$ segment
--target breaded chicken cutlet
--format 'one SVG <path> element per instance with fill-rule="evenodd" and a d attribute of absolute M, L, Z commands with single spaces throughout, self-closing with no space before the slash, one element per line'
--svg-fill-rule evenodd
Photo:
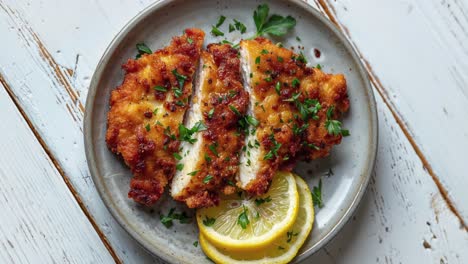
<path fill-rule="evenodd" d="M 235 177 L 238 173 L 239 155 L 244 142 L 244 137 L 238 128 L 238 124 L 246 112 L 249 98 L 247 93 L 243 89 L 238 51 L 226 44 L 209 44 L 206 51 L 202 51 L 200 74 L 193 95 L 191 108 L 186 117 L 185 127 L 192 130 L 189 134 L 198 130 L 204 130 L 197 133 L 192 140 L 190 136 L 181 143 L 180 161 L 181 165 L 176 173 L 171 186 L 171 193 L 174 199 L 185 202 L 189 208 L 209 207 L 219 204 L 219 194 L 231 194 L 235 192 Z"/>
<path fill-rule="evenodd" d="M 343 75 L 334 75 L 324 74 L 320 70 L 306 67 L 306 61 L 303 55 L 298 55 L 287 49 L 277 46 L 267 39 L 259 37 L 253 40 L 243 40 L 240 44 L 240 50 L 246 90 L 250 93 L 249 115 L 258 122 L 258 126 L 252 129 L 246 138 L 247 148 L 241 155 L 241 162 L 238 179 L 238 185 L 253 195 L 260 195 L 266 192 L 276 171 L 281 170 L 291 170 L 300 153 L 311 159 L 327 156 L 333 144 L 340 144 L 342 133 L 330 133 L 328 128 L 330 121 L 335 119 L 342 113 L 348 110 L 349 102 L 346 91 L 346 82 Z"/>
<path fill-rule="evenodd" d="M 165 187 L 172 178 L 175 172 L 177 162 L 173 154 L 179 151 L 179 126 L 182 122 L 188 106 L 188 100 L 192 92 L 192 79 L 198 65 L 201 49 L 204 39 L 204 32 L 198 29 L 186 29 L 182 36 L 174 37 L 170 45 L 151 54 L 145 54 L 136 60 L 130 59 L 122 66 L 126 72 L 123 83 L 111 93 L 106 140 L 109 148 L 116 154 L 120 154 L 133 173 L 128 196 L 137 202 L 146 205 L 152 205 L 161 197 Z"/>

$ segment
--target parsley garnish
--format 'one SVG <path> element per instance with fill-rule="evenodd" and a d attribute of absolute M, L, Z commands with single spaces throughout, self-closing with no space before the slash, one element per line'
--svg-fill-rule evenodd
<path fill-rule="evenodd" d="M 235 30 L 235 26 L 231 24 L 229 24 L 229 33 L 233 32 Z"/>
<path fill-rule="evenodd" d="M 154 90 L 162 92 L 167 92 L 167 89 L 165 87 L 161 86 L 157 86 L 153 87 Z"/>
<path fill-rule="evenodd" d="M 287 243 L 290 243 L 293 237 L 294 236 L 298 236 L 299 233 L 295 233 L 292 231 L 288 231 L 287 234 Z"/>
<path fill-rule="evenodd" d="M 288 30 L 293 28 L 296 24 L 296 20 L 290 16 L 285 17 L 275 14 L 268 17 L 269 13 L 269 8 L 267 4 L 263 4 L 258 6 L 254 13 L 253 18 L 256 26 L 257 32 L 255 37 L 260 36 L 266 34 L 270 34 L 276 36 L 282 36 L 286 34 Z"/>
<path fill-rule="evenodd" d="M 144 54 L 152 54 L 152 50 L 145 44 L 143 43 L 140 43 L 136 44 L 136 46 L 138 53 L 136 56 L 137 59 L 141 57 Z"/>
<path fill-rule="evenodd" d="M 203 223 L 204 225 L 209 227 L 214 225 L 214 224 L 216 220 L 215 218 L 211 218 L 207 216 L 205 216 L 205 220 L 204 218 Z"/>
<path fill-rule="evenodd" d="M 182 158 L 182 157 L 179 153 L 175 152 L 176 153 L 173 153 L 174 158 L 178 160 L 181 160 Z"/>
<path fill-rule="evenodd" d="M 211 157 L 206 153 L 204 153 L 204 157 L 205 159 L 208 163 L 212 161 Z"/>
<path fill-rule="evenodd" d="M 245 115 L 245 119 L 247 123 L 255 127 L 257 127 L 259 124 L 259 122 L 255 117 L 247 115 L 246 117 Z"/>
<path fill-rule="evenodd" d="M 257 58 L 256 56 L 255 63 L 256 64 L 260 64 L 261 59 L 260 59 L 259 55 Z"/>
<path fill-rule="evenodd" d="M 178 73 L 177 69 L 173 69 L 175 70 L 172 70 L 172 72 L 175 76 L 178 82 L 180 90 L 181 89 L 183 89 L 185 81 L 186 81 L 188 77 L 180 74 L 181 73 Z"/>
<path fill-rule="evenodd" d="M 173 87 L 174 96 L 177 98 L 183 95 L 181 94 L 183 93 L 181 89 L 179 88 L 177 88 Z"/>
<path fill-rule="evenodd" d="M 195 247 L 198 247 L 198 243 L 200 242 L 196 241 L 193 243 L 194 248 Z"/>
<path fill-rule="evenodd" d="M 232 111 L 236 114 L 236 115 L 241 116 L 241 114 L 236 107 L 235 107 L 231 105 L 229 105 L 229 107 L 231 110 Z"/>
<path fill-rule="evenodd" d="M 183 164 L 179 163 L 176 165 L 176 170 L 181 171 L 183 170 L 184 166 Z"/>
<path fill-rule="evenodd" d="M 301 41 L 301 38 L 298 36 L 296 36 L 296 40 L 299 41 Z"/>
<path fill-rule="evenodd" d="M 173 224 L 173 220 L 179 220 L 179 223 L 184 224 L 189 223 L 191 219 L 186 213 L 187 212 L 177 213 L 173 213 L 175 212 L 175 208 L 171 208 L 167 216 L 161 215 L 160 216 L 160 220 L 162 224 L 166 226 L 166 228 L 170 228 Z"/>
<path fill-rule="evenodd" d="M 194 176 L 200 171 L 198 170 L 194 170 L 196 171 L 193 171 L 189 173 L 187 173 L 187 175 Z"/>
<path fill-rule="evenodd" d="M 219 155 L 217 151 L 217 146 L 218 146 L 217 142 L 214 143 L 209 145 L 209 148 L 213 154 L 217 157 L 219 157 Z"/>
<path fill-rule="evenodd" d="M 192 144 L 198 140 L 191 137 L 196 133 L 198 132 L 206 130 L 207 128 L 203 122 L 202 121 L 198 121 L 191 129 L 189 129 L 182 124 L 179 125 L 179 138 L 181 141 L 185 141 L 190 143 L 191 144 Z"/>
<path fill-rule="evenodd" d="M 239 21 L 235 19 L 233 19 L 235 28 L 239 31 L 241 32 L 241 34 L 245 33 L 247 29 L 245 25 Z"/>
<path fill-rule="evenodd" d="M 209 110 L 208 115 L 207 115 L 210 120 L 213 116 L 215 109 L 213 108 Z"/>
<path fill-rule="evenodd" d="M 217 27 L 217 28 L 221 26 L 224 22 L 226 18 L 225 16 L 221 15 L 219 18 L 217 23 L 215 27 Z"/>
<path fill-rule="evenodd" d="M 301 62 L 305 64 L 307 64 L 307 60 L 301 50 L 300 55 L 294 60 Z"/>
<path fill-rule="evenodd" d="M 218 27 L 212 26 L 211 34 L 215 36 L 224 36 L 224 33 L 217 28 Z"/>
<path fill-rule="evenodd" d="M 327 110 L 327 114 L 326 112 L 327 119 L 325 123 L 325 126 L 328 132 L 328 134 L 336 136 L 340 135 L 344 136 L 348 136 L 350 135 L 349 130 L 345 129 L 342 128 L 342 124 L 340 121 L 332 119 L 333 115 L 334 107 L 332 104 Z"/>
<path fill-rule="evenodd" d="M 271 200 L 270 196 L 266 197 L 265 199 L 261 198 L 259 198 L 255 199 L 255 202 L 257 206 L 259 206 L 264 203 L 266 202 L 270 202 Z"/>
<path fill-rule="evenodd" d="M 321 189 L 322 191 L 322 182 L 320 178 L 318 186 L 314 186 L 311 195 L 312 193 L 312 198 L 314 206 L 319 206 L 317 207 L 321 208 L 323 207 L 322 194 Z"/>
<path fill-rule="evenodd" d="M 270 52 L 268 50 L 262 49 L 263 50 L 259 53 L 263 54 L 267 54 Z"/>
<path fill-rule="evenodd" d="M 145 128 L 147 132 L 149 132 L 151 128 L 150 125 L 151 124 L 146 124 Z"/>
<path fill-rule="evenodd" d="M 156 107 L 153 111 L 153 114 L 156 115 L 159 109 L 157 108 Z"/>
<path fill-rule="evenodd" d="M 238 217 L 237 224 L 238 224 L 243 228 L 241 229 L 246 229 L 248 224 L 250 223 L 249 219 L 247 214 L 248 210 L 244 205 L 243 207 L 243 211 Z"/>
<path fill-rule="evenodd" d="M 275 89 L 278 95 L 280 95 L 281 83 L 282 82 L 277 82 L 275 86 Z"/>
<path fill-rule="evenodd" d="M 278 56 L 277 57 L 278 62 L 283 62 L 284 60 L 282 57 Z"/>
<path fill-rule="evenodd" d="M 317 64 L 315 68 L 316 68 L 320 70 L 322 69 L 322 66 L 319 64 Z"/>
<path fill-rule="evenodd" d="M 295 78 L 294 78 L 291 84 L 293 88 L 295 88 L 299 86 L 300 84 L 300 83 L 299 79 Z"/>
<path fill-rule="evenodd" d="M 268 160 L 273 158 L 273 156 L 278 156 L 277 152 L 280 148 L 282 145 L 282 144 L 277 142 L 272 133 L 270 136 L 270 139 L 273 143 L 274 144 L 272 149 L 264 156 L 264 160 Z"/>
<path fill-rule="evenodd" d="M 291 98 L 283 100 L 289 102 L 294 102 L 301 115 L 301 118 L 305 121 L 306 121 L 310 118 L 317 120 L 318 116 L 317 117 L 318 112 L 321 108 L 321 106 L 320 102 L 316 99 L 307 99 L 303 102 L 299 101 L 300 94 L 301 93 L 293 94 Z"/>
<path fill-rule="evenodd" d="M 187 42 L 190 44 L 194 43 L 193 42 L 193 38 L 192 40 L 189 36 L 187 39 Z"/>
<path fill-rule="evenodd" d="M 208 175 L 203 179 L 203 183 L 206 184 L 208 184 L 213 178 L 213 176 L 212 175 Z"/>

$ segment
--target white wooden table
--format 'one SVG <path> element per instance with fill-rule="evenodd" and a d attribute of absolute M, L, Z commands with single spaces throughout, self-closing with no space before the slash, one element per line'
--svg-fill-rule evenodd
<path fill-rule="evenodd" d="M 468 0 L 318 0 L 308 2 L 333 21 L 354 45 L 366 67 L 375 92 L 378 108 L 380 136 L 377 163 L 368 191 L 354 217 L 331 243 L 309 259 L 306 263 L 468 263 L 468 114 Z M 104 50 L 113 37 L 127 21 L 153 1 L 149 0 L 41 0 L 0 0 L 0 129 L 3 133 L 0 142 L 0 263 L 161 263 L 142 249 L 115 221 L 101 201 L 90 177 L 85 158 L 82 133 L 83 108 L 91 76 Z"/>

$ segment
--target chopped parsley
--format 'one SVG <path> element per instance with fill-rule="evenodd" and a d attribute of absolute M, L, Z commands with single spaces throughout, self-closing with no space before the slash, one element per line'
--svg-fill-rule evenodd
<path fill-rule="evenodd" d="M 291 98 L 283 100 L 289 102 L 294 102 L 301 115 L 301 118 L 305 121 L 306 121 L 310 118 L 317 120 L 318 116 L 317 117 L 318 112 L 321 108 L 321 106 L 320 102 L 316 99 L 305 99 L 303 103 L 299 100 L 300 94 L 301 93 L 293 94 Z"/>
<path fill-rule="evenodd" d="M 174 158 L 180 161 L 182 158 L 182 157 L 179 153 L 175 152 L 176 153 L 173 153 Z"/>
<path fill-rule="evenodd" d="M 217 157 L 219 157 L 219 154 L 217 150 L 217 146 L 218 146 L 217 142 L 214 143 L 209 145 L 209 148 L 213 154 Z"/>
<path fill-rule="evenodd" d="M 212 26 L 211 34 L 215 36 L 224 36 L 224 33 L 217 28 L 218 27 Z"/>
<path fill-rule="evenodd" d="M 257 206 L 259 206 L 264 203 L 266 202 L 270 202 L 271 200 L 270 196 L 267 197 L 263 199 L 264 198 L 259 198 L 255 199 L 255 202 Z"/>
<path fill-rule="evenodd" d="M 315 68 L 319 69 L 320 71 L 322 68 L 321 64 L 317 64 Z"/>
<path fill-rule="evenodd" d="M 322 194 L 322 182 L 320 178 L 318 186 L 314 186 L 311 195 L 312 193 L 312 198 L 314 206 L 319 206 L 317 207 L 321 208 L 325 205 L 323 205 Z"/>
<path fill-rule="evenodd" d="M 302 52 L 300 52 L 299 56 L 295 58 L 295 60 L 301 62 L 305 64 L 307 64 L 308 61 L 307 60 Z"/>
<path fill-rule="evenodd" d="M 192 40 L 189 36 L 187 39 L 187 42 L 190 44 L 194 43 L 193 42 L 193 38 Z"/>
<path fill-rule="evenodd" d="M 187 173 L 187 175 L 194 176 L 200 171 L 198 170 L 194 170 L 196 171 L 193 171 L 189 173 Z"/>
<path fill-rule="evenodd" d="M 173 87 L 174 96 L 177 98 L 181 96 L 182 96 L 183 92 L 182 93 L 182 89 Z"/>
<path fill-rule="evenodd" d="M 253 126 L 256 127 L 259 125 L 259 122 L 255 117 L 247 115 L 246 114 L 245 119 L 248 124 Z"/>
<path fill-rule="evenodd" d="M 162 92 L 167 92 L 167 88 L 166 88 L 162 86 L 158 86 L 160 85 L 153 87 L 154 90 Z"/>
<path fill-rule="evenodd" d="M 151 128 L 150 125 L 151 124 L 146 124 L 145 128 L 147 132 L 149 132 Z"/>
<path fill-rule="evenodd" d="M 240 31 L 241 34 L 245 33 L 247 29 L 245 25 L 239 21 L 235 19 L 233 19 L 235 28 L 239 31 Z"/>
<path fill-rule="evenodd" d="M 217 23 L 215 27 L 217 27 L 217 28 L 221 26 L 224 22 L 226 18 L 225 16 L 221 15 L 219 18 Z"/>
<path fill-rule="evenodd" d="M 288 231 L 287 234 L 287 243 L 290 243 L 292 239 L 294 236 L 298 236 L 299 233 L 295 233 L 292 231 Z"/>
<path fill-rule="evenodd" d="M 174 74 L 178 82 L 180 90 L 181 89 L 183 89 L 185 81 L 186 81 L 188 77 L 183 75 L 179 73 L 178 73 L 177 69 L 173 69 L 175 70 L 172 70 L 173 76 Z"/>
<path fill-rule="evenodd" d="M 268 77 L 264 79 L 266 82 L 271 82 L 272 80 L 272 78 L 270 77 Z"/>
<path fill-rule="evenodd" d="M 273 158 L 275 155 L 276 157 L 278 156 L 277 152 L 280 148 L 282 145 L 282 144 L 277 142 L 272 133 L 270 136 L 270 140 L 272 141 L 273 145 L 273 146 L 269 152 L 264 156 L 264 160 L 268 160 Z"/>
<path fill-rule="evenodd" d="M 214 225 L 214 224 L 216 220 L 216 218 L 211 218 L 207 216 L 205 216 L 205 220 L 204 218 L 203 223 L 204 225 L 209 227 Z"/>
<path fill-rule="evenodd" d="M 333 115 L 334 107 L 332 104 L 327 110 L 326 115 L 327 119 L 325 123 L 325 126 L 328 132 L 328 134 L 336 136 L 340 135 L 344 136 L 348 136 L 350 135 L 349 130 L 345 129 L 342 128 L 342 124 L 340 121 L 332 119 Z"/>
<path fill-rule="evenodd" d="M 263 54 L 267 54 L 270 52 L 268 50 L 262 49 L 263 50 L 259 53 Z"/>
<path fill-rule="evenodd" d="M 186 212 L 179 213 L 175 213 L 175 208 L 171 208 L 167 216 L 161 215 L 160 216 L 160 220 L 163 225 L 167 227 L 165 228 L 169 228 L 173 225 L 173 221 L 175 220 L 179 220 L 179 223 L 184 224 L 186 224 L 190 222 L 191 221 L 191 217 L 189 217 L 186 213 Z"/>
<path fill-rule="evenodd" d="M 231 24 L 229 24 L 229 33 L 233 32 L 234 30 L 235 32 L 235 26 Z"/>
<path fill-rule="evenodd" d="M 279 96 L 280 94 L 281 86 L 281 82 L 278 81 L 275 86 L 275 91 L 276 91 Z"/>
<path fill-rule="evenodd" d="M 137 59 L 141 57 L 144 54 L 152 54 L 152 50 L 144 43 L 139 43 L 137 44 L 136 45 L 136 46 L 138 53 L 136 56 Z"/>
<path fill-rule="evenodd" d="M 300 84 L 300 82 L 298 78 L 294 78 L 291 84 L 293 88 L 295 88 L 299 86 Z"/>
<path fill-rule="evenodd" d="M 279 62 L 283 62 L 284 61 L 283 57 L 277 56 L 278 63 Z"/>
<path fill-rule="evenodd" d="M 195 133 L 206 130 L 207 128 L 203 122 L 201 121 L 199 121 L 190 129 L 186 127 L 182 124 L 179 125 L 179 138 L 181 141 L 185 141 L 190 143 L 191 144 L 192 144 L 198 140 L 192 137 Z"/>
<path fill-rule="evenodd" d="M 248 210 L 244 205 L 243 207 L 243 211 L 238 217 L 237 224 L 239 224 L 240 225 L 242 229 L 246 229 L 248 224 L 250 223 L 248 216 Z"/>
<path fill-rule="evenodd" d="M 184 166 L 182 163 L 178 163 L 176 166 L 176 170 L 181 171 L 183 170 Z"/>
<path fill-rule="evenodd" d="M 208 184 L 213 178 L 213 176 L 212 175 L 208 175 L 203 179 L 203 183 L 206 184 Z"/>
<path fill-rule="evenodd" d="M 259 55 L 257 58 L 256 56 L 255 63 L 256 64 L 260 64 L 261 59 L 260 59 Z"/>
<path fill-rule="evenodd" d="M 199 242 L 198 241 L 194 241 L 193 244 L 194 247 L 198 247 Z"/>
<path fill-rule="evenodd" d="M 229 107 L 231 110 L 232 111 L 237 115 L 239 116 L 243 116 L 242 115 L 238 110 L 237 108 L 231 105 L 229 105 Z"/>
<path fill-rule="evenodd" d="M 157 108 L 156 107 L 153 111 L 153 114 L 156 115 L 159 109 Z"/>
<path fill-rule="evenodd" d="M 213 108 L 209 110 L 208 115 L 207 115 L 210 120 L 213 116 L 215 109 Z"/>
<path fill-rule="evenodd" d="M 206 153 L 204 153 L 204 157 L 205 159 L 208 163 L 212 161 L 211 157 Z"/>
<path fill-rule="evenodd" d="M 299 41 L 301 41 L 301 38 L 298 36 L 296 36 L 296 40 Z"/>

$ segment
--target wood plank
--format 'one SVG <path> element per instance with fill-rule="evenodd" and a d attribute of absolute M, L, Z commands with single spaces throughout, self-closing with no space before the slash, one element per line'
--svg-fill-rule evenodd
<path fill-rule="evenodd" d="M 146 263 L 155 260 L 137 245 L 115 222 L 104 207 L 89 177 L 83 150 L 81 129 L 82 111 L 80 106 L 84 101 L 90 77 L 101 55 L 108 43 L 126 21 L 144 7 L 149 1 L 139 2 L 127 0 L 121 1 L 117 7 L 109 0 L 66 3 L 56 0 L 28 3 L 24 1 L 0 1 L 0 30 L 4 39 L 2 43 L 9 52 L 0 56 L 0 65 L 10 65 L 0 69 L 15 96 L 62 169 L 68 177 L 97 223 L 101 226 L 122 261 L 127 263 L 142 262 Z M 381 138 L 376 180 L 372 191 L 366 196 L 363 205 L 356 216 L 358 224 L 349 224 L 334 242 L 312 259 L 322 263 L 333 263 L 329 255 L 338 262 L 347 262 L 346 258 L 363 260 L 369 254 L 368 248 L 376 249 L 370 256 L 390 254 L 394 252 L 406 252 L 411 249 L 424 255 L 425 260 L 437 260 L 444 248 L 458 253 L 459 248 L 444 240 L 450 240 L 465 245 L 466 239 L 453 222 L 454 217 L 437 197 L 438 190 L 422 168 L 421 162 L 381 100 L 379 100 L 380 117 L 389 119 L 387 124 L 380 127 L 382 135 L 392 135 L 391 139 Z M 424 237 L 432 245 L 442 245 L 432 251 L 421 251 L 421 241 Z M 439 242 L 429 241 L 431 234 L 425 226 L 427 220 L 433 225 Z M 412 260 L 416 255 L 408 256 L 395 255 L 393 261 Z M 433 199 L 437 206 L 438 222 L 434 220 L 436 213 L 431 207 Z M 408 238 L 415 239 L 407 243 L 398 244 L 398 240 Z M 401 206 L 408 206 L 407 210 L 396 210 Z M 378 235 L 383 237 L 383 243 L 379 244 Z M 419 182 L 413 180 L 411 174 L 415 174 Z M 84 13 L 92 19 L 82 19 Z M 385 224 L 389 225 L 389 232 L 385 232 Z M 115 8 L 106 9 L 107 5 Z M 397 178 L 404 173 L 405 177 Z M 372 258 L 369 263 L 376 262 Z M 356 225 L 360 228 L 354 231 Z"/>
<path fill-rule="evenodd" d="M 468 78 L 462 74 L 468 70 L 466 62 L 468 58 L 468 3 L 460 1 L 419 1 L 408 2 L 382 1 L 377 2 L 369 0 L 353 1 L 338 0 L 340 1 L 322 1 L 328 6 L 338 22 L 363 56 L 381 94 L 392 110 L 401 121 L 402 128 L 407 130 L 409 138 L 414 140 L 416 149 L 420 150 L 419 156 L 429 162 L 424 165 L 436 182 L 440 182 L 439 191 L 446 196 L 446 201 L 465 227 L 468 220 L 468 207 L 465 187 L 468 183 L 465 171 L 468 169 L 464 152 L 468 145 L 468 124 L 465 120 L 468 112 Z"/>
<path fill-rule="evenodd" d="M 329 245 L 308 261 L 312 263 L 464 263 L 468 262 L 468 234 L 460 227 L 458 219 L 446 205 L 436 186 L 422 165 L 411 145 L 396 123 L 391 113 L 380 97 L 377 97 L 380 137 L 377 163 L 367 193 L 353 218 Z M 323 180 L 324 187 L 327 182 L 326 176 Z"/>
<path fill-rule="evenodd" d="M 1 162 L 0 171 L 0 206 L 2 213 L 0 220 L 0 263 L 61 263 L 65 262 L 70 263 L 113 263 L 114 261 L 79 206 L 51 161 L 47 156 L 1 84 L 0 85 L 0 105 L 2 106 L 0 128 L 2 135 L 0 139 L 0 158 Z"/>

